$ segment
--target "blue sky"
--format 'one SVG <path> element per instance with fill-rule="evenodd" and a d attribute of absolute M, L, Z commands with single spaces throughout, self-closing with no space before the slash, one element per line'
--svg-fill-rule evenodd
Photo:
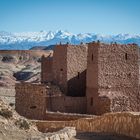
<path fill-rule="evenodd" d="M 73 33 L 84 33 L 88 32 L 104 34 L 117 34 L 121 33 L 140 34 L 140 0 L 0 0 L 0 30 L 4 31 L 15 32 L 37 31 L 44 30 L 48 31 L 51 30 L 53 31 L 61 29 L 62 30 L 66 30 Z"/>

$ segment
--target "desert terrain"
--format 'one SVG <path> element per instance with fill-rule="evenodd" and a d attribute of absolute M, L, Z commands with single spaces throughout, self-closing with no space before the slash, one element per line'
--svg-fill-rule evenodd
<path fill-rule="evenodd" d="M 14 84 L 15 86 L 15 83 L 23 81 L 26 82 L 40 82 L 41 63 L 41 59 L 42 55 L 48 56 L 53 51 L 45 51 L 41 50 L 35 51 L 37 50 L 19 51 L 9 51 L 3 50 L 5 51 L 0 51 L 0 96 L 3 100 L 12 105 L 14 105 L 15 89 Z"/>

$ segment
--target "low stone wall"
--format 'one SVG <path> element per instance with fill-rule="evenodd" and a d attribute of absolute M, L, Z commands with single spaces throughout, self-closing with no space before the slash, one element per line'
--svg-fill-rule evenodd
<path fill-rule="evenodd" d="M 77 125 L 77 121 L 73 121 L 75 120 L 71 121 L 32 121 L 35 122 L 37 126 L 39 131 L 44 132 L 54 132 L 59 131 L 59 130 L 64 128 L 67 127 L 76 127 Z"/>
<path fill-rule="evenodd" d="M 94 132 L 102 132 L 118 134 L 123 135 L 139 138 L 140 138 L 140 113 L 109 113 L 102 116 L 93 118 L 94 119 L 82 119 L 78 120 L 76 124 L 77 124 L 76 129 L 81 131 Z"/>
<path fill-rule="evenodd" d="M 92 118 L 83 118 L 78 120 L 68 121 L 36 121 L 37 126 L 40 131 L 45 131 L 47 127 L 48 132 L 49 131 L 52 131 L 66 127 L 74 127 L 77 129 L 75 130 L 86 132 L 100 132 L 111 133 L 115 134 L 124 135 L 137 138 L 140 138 L 140 113 L 122 112 L 124 113 L 111 113 L 105 114 L 101 116 L 97 116 Z"/>
<path fill-rule="evenodd" d="M 93 118 L 94 116 L 93 115 L 81 114 L 68 113 L 54 112 L 47 112 L 46 114 L 46 118 L 45 116 L 46 120 L 53 121 L 63 121 L 66 120 L 64 121 L 77 120 L 83 118 Z"/>

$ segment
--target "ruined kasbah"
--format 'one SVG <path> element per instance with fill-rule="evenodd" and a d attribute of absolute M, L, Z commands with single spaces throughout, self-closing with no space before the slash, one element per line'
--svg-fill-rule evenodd
<path fill-rule="evenodd" d="M 21 115 L 31 119 L 38 120 L 37 122 L 38 128 L 42 131 L 46 131 L 45 128 L 50 129 L 55 129 L 62 128 L 66 126 L 74 126 L 78 131 L 95 132 L 105 132 L 121 134 L 138 138 L 140 138 L 140 119 L 139 115 L 140 107 L 139 78 L 139 47 L 135 44 L 131 44 L 125 45 L 113 43 L 111 44 L 106 44 L 98 41 L 85 44 L 78 45 L 62 44 L 56 45 L 52 55 L 51 53 L 48 57 L 42 56 L 41 67 L 41 83 L 17 83 L 15 88 L 16 90 L 16 111 Z M 83 118 L 90 118 L 88 120 Z"/>

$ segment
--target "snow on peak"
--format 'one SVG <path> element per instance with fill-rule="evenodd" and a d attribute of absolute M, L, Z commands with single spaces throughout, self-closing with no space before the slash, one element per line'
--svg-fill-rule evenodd
<path fill-rule="evenodd" d="M 115 42 L 127 44 L 125 43 L 135 43 L 139 45 L 140 45 L 140 35 L 121 34 L 115 35 L 103 35 L 91 33 L 86 33 L 82 34 L 82 33 L 76 35 L 69 32 L 68 31 L 58 30 L 54 32 L 52 31 L 47 32 L 47 31 L 42 30 L 38 32 L 29 32 L 15 33 L 11 33 L 3 31 L 0 31 L 0 49 L 28 49 L 34 46 L 41 46 L 53 45 L 60 42 L 64 43 L 68 42 L 74 44 L 80 44 L 81 42 L 88 43 L 88 42 L 100 40 L 100 41 L 109 43 L 110 42 L 114 41 Z"/>

